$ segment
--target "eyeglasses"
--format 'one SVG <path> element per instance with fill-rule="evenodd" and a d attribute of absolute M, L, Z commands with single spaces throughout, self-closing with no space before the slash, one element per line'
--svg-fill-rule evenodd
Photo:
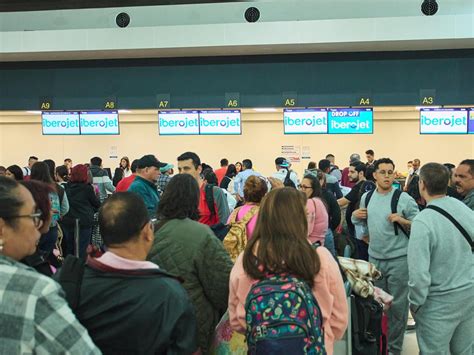
<path fill-rule="evenodd" d="M 312 188 L 311 186 L 301 185 L 302 184 L 298 185 L 298 188 L 302 190 L 312 189 Z"/>
<path fill-rule="evenodd" d="M 35 227 L 38 228 L 42 225 L 43 221 L 41 218 L 42 214 L 42 212 L 38 210 L 35 213 L 26 215 L 22 215 L 6 217 L 3 219 L 9 219 L 7 220 L 22 218 L 31 218 L 33 221 Z"/>

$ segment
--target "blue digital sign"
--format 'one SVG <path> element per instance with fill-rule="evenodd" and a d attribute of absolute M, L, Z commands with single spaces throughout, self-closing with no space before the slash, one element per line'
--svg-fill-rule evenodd
<path fill-rule="evenodd" d="M 373 112 L 372 108 L 334 108 L 332 109 L 328 109 L 328 134 L 373 134 Z"/>

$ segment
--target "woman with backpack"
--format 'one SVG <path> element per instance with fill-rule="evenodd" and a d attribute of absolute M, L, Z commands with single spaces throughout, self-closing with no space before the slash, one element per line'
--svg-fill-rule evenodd
<path fill-rule="evenodd" d="M 244 252 L 237 259 L 230 276 L 229 312 L 230 322 L 234 330 L 244 333 L 247 328 L 252 331 L 246 334 L 250 353 L 255 353 L 254 341 L 258 338 L 256 351 L 266 351 L 259 347 L 266 344 L 276 346 L 283 354 L 285 350 L 285 342 L 290 342 L 293 349 L 289 353 L 303 353 L 302 343 L 307 345 L 312 354 L 323 354 L 325 349 L 328 354 L 333 354 L 333 342 L 342 337 L 347 327 L 348 315 L 347 302 L 343 282 L 337 263 L 327 249 L 322 247 L 313 248 L 307 239 L 308 223 L 305 209 L 306 199 L 302 193 L 292 188 L 285 187 L 273 190 L 265 196 L 262 202 L 255 231 Z M 304 329 L 291 326 L 295 324 L 306 324 L 311 323 L 306 335 L 294 334 L 295 329 Z M 286 319 L 291 327 L 283 328 L 275 325 Z M 265 293 L 261 292 L 265 281 Z M 278 332 L 278 336 L 274 338 L 274 330 Z M 265 306 L 261 303 L 268 301 Z"/>
<path fill-rule="evenodd" d="M 252 215 L 246 226 L 247 240 L 250 240 L 255 229 L 258 215 L 259 206 L 268 189 L 266 181 L 263 177 L 255 176 L 250 176 L 246 181 L 244 187 L 244 205 L 238 208 L 228 219 L 228 224 L 232 222 L 237 222 L 245 217 L 249 213 Z"/>
<path fill-rule="evenodd" d="M 52 188 L 49 194 L 49 198 L 51 203 L 52 219 L 49 230 L 41 236 L 38 246 L 39 249 L 48 253 L 51 253 L 55 247 L 58 234 L 58 221 L 60 220 L 61 200 L 59 194 L 62 188 L 54 182 L 52 175 L 51 177 L 49 166 L 43 162 L 36 162 L 31 169 L 31 180 L 37 180 L 45 183 Z"/>

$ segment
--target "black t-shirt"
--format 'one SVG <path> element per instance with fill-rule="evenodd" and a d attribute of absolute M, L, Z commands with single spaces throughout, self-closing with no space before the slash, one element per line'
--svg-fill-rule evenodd
<path fill-rule="evenodd" d="M 357 209 L 358 209 L 361 196 L 366 192 L 371 190 L 376 187 L 372 181 L 359 181 L 351 190 L 345 197 L 350 202 L 346 210 L 346 220 L 349 232 L 353 237 L 355 234 L 355 228 L 351 220 L 352 213 Z M 363 190 L 365 191 L 361 191 L 361 187 Z"/>

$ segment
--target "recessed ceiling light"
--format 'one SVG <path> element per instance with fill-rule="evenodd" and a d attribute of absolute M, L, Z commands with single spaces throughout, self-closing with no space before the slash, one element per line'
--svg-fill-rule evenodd
<path fill-rule="evenodd" d="M 124 109 L 120 109 L 119 108 L 118 113 L 131 113 L 131 111 L 129 110 Z"/>
<path fill-rule="evenodd" d="M 41 111 L 26 111 L 27 113 L 34 114 L 40 114 L 43 112 Z"/>
<path fill-rule="evenodd" d="M 275 108 L 254 108 L 253 110 L 257 112 L 275 112 L 278 110 Z"/>

